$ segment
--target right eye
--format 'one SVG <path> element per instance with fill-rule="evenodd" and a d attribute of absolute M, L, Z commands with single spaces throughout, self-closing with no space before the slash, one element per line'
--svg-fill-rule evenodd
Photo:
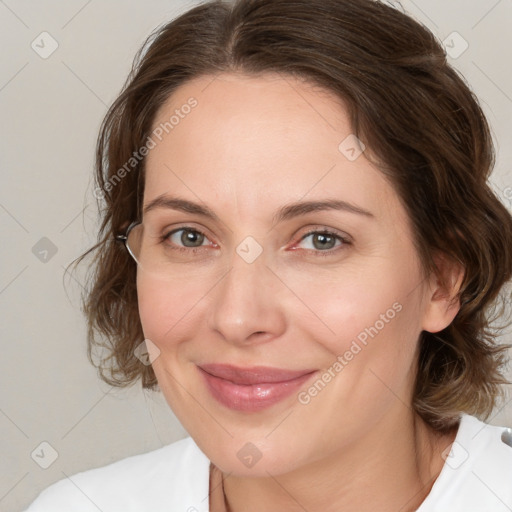
<path fill-rule="evenodd" d="M 173 250 L 197 252 L 199 248 L 203 247 L 204 245 L 208 245 L 208 243 L 204 244 L 202 243 L 209 240 L 204 233 L 195 228 L 188 226 L 183 226 L 173 230 L 162 236 L 162 242 L 169 248 Z M 193 245 L 186 245 L 191 244 Z"/>

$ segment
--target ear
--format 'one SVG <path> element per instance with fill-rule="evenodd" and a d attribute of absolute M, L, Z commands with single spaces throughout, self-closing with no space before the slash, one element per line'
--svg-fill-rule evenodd
<path fill-rule="evenodd" d="M 441 331 L 450 325 L 460 309 L 460 301 L 458 296 L 464 277 L 464 268 L 462 264 L 449 258 L 446 254 L 437 253 L 434 256 L 434 261 L 441 275 L 441 281 L 433 271 L 430 277 L 423 318 L 422 329 L 433 333 Z"/>

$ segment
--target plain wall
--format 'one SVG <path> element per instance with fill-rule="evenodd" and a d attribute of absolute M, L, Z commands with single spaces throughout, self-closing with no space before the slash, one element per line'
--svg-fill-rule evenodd
<path fill-rule="evenodd" d="M 124 82 L 137 49 L 151 31 L 198 2 L 169 0 L 129 2 L 118 0 L 28 2 L 24 0 L 0 1 L 0 34 L 2 57 L 0 73 L 1 167 L 0 212 L 2 241 L 1 250 L 0 291 L 2 356 L 0 364 L 0 444 L 0 511 L 21 511 L 49 484 L 79 471 L 107 464 L 124 457 L 152 450 L 187 435 L 160 395 L 140 390 L 140 385 L 125 390 L 113 389 L 101 382 L 86 356 L 85 323 L 79 308 L 80 277 L 63 279 L 64 268 L 95 241 L 96 211 L 92 180 L 94 150 L 99 124 Z M 454 41 L 454 52 L 462 47 L 450 34 L 456 31 L 470 44 L 464 54 L 449 60 L 463 73 L 482 103 L 497 140 L 498 162 L 492 179 L 495 189 L 510 210 L 512 203 L 512 160 L 512 55 L 512 2 L 505 0 L 402 0 L 403 8 L 431 29 L 442 40 Z M 58 49 L 45 60 L 30 46 L 45 30 L 58 42 Z M 49 469 L 40 468 L 31 455 L 45 441 L 59 454 Z M 492 417 L 489 423 L 512 426 L 512 401 Z"/>

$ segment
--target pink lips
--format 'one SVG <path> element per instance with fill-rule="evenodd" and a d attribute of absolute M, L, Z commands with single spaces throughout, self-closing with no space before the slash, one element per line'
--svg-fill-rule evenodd
<path fill-rule="evenodd" d="M 207 386 L 211 394 L 222 404 L 232 409 L 249 412 L 265 409 L 284 399 L 300 388 L 317 370 L 303 370 L 297 371 L 260 366 L 241 368 L 229 365 L 217 364 L 205 364 L 198 367 L 205 380 Z"/>

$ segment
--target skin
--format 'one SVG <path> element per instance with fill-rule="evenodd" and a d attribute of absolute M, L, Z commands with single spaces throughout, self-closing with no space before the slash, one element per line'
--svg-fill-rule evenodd
<path fill-rule="evenodd" d="M 461 268 L 443 265 L 452 287 L 442 290 L 434 276 L 424 279 L 414 246 L 408 217 L 393 187 L 367 158 L 370 148 L 352 162 L 337 147 L 352 131 L 343 103 L 328 92 L 283 75 L 226 74 L 196 78 L 178 88 L 159 111 L 153 126 L 164 122 L 192 96 L 199 104 L 156 144 L 147 157 L 144 206 L 165 192 L 210 207 L 220 220 L 164 208 L 154 209 L 143 216 L 145 224 L 161 231 L 189 226 L 206 234 L 198 253 L 170 251 L 165 276 L 157 276 L 139 267 L 137 282 L 140 314 L 145 336 L 157 347 L 153 367 L 168 404 L 204 453 L 223 472 L 226 498 L 232 511 L 395 511 L 415 510 L 428 493 L 444 462 L 441 453 L 454 440 L 455 432 L 438 436 L 410 409 L 419 335 L 423 329 L 434 333 L 450 325 L 460 306 L 448 304 L 461 282 Z M 206 363 L 224 363 L 245 366 L 263 365 L 291 369 L 327 369 L 350 348 L 352 341 L 398 302 L 402 307 L 307 405 L 299 402 L 296 394 L 260 412 L 238 412 L 225 407 L 210 395 L 195 365 Z M 372 212 L 373 217 L 333 210 L 313 212 L 275 224 L 272 218 L 277 209 L 292 201 L 342 199 Z M 235 249 L 249 235 L 264 249 L 252 264 L 244 260 Z M 251 469 L 243 464 L 236 454 L 249 441 L 261 452 L 261 458 Z M 324 246 L 308 231 L 327 229 L 352 240 L 349 245 L 337 240 Z M 171 238 L 175 246 L 187 249 L 179 233 Z"/>

